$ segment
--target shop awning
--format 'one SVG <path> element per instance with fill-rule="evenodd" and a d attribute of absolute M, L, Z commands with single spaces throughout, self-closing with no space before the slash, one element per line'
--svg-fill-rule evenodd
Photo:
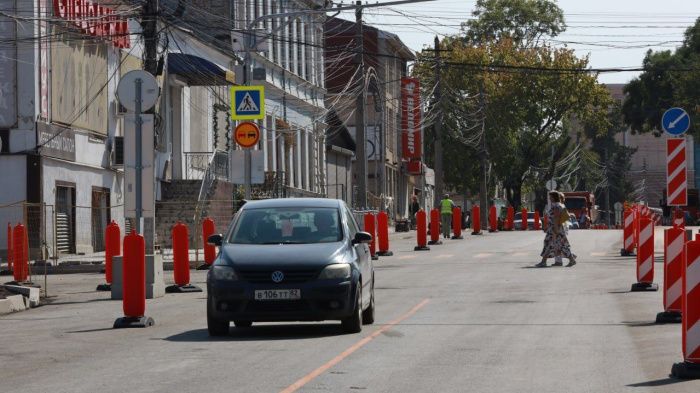
<path fill-rule="evenodd" d="M 181 53 L 169 53 L 167 58 L 168 64 L 167 69 L 169 74 L 175 74 L 184 78 L 190 86 L 210 86 L 233 85 L 235 81 L 235 77 L 234 72 L 226 69 L 206 59 L 197 56 Z"/>

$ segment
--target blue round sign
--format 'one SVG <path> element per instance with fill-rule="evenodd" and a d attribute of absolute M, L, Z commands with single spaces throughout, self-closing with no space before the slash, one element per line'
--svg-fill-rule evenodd
<path fill-rule="evenodd" d="M 689 129 L 690 125 L 690 118 L 688 114 L 684 109 L 675 107 L 669 109 L 664 112 L 662 119 L 662 127 L 664 131 L 672 135 L 680 135 L 684 133 Z"/>

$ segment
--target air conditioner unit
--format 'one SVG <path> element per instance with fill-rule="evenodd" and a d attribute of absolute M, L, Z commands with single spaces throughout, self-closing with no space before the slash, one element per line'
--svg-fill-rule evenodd
<path fill-rule="evenodd" d="M 123 117 L 127 112 L 126 108 L 119 103 L 120 102 L 115 102 L 114 105 L 115 112 L 115 116 L 119 117 Z"/>

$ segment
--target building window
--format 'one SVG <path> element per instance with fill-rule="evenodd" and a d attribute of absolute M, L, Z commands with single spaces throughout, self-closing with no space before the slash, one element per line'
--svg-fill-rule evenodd
<path fill-rule="evenodd" d="M 302 21 L 298 19 L 295 24 L 296 32 L 295 38 L 296 54 L 296 59 L 297 63 L 295 68 L 295 73 L 300 76 L 303 76 L 303 53 L 305 45 L 304 44 Z"/>

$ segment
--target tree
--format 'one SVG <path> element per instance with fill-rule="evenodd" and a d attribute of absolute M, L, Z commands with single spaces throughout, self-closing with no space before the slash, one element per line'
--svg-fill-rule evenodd
<path fill-rule="evenodd" d="M 700 17 L 693 25 L 686 30 L 684 40 L 681 46 L 673 52 L 668 50 L 656 52 L 649 50 L 643 61 L 643 73 L 638 77 L 633 79 L 625 88 L 626 97 L 622 109 L 625 123 L 631 127 L 632 131 L 638 133 L 652 132 L 658 136 L 661 132 L 660 128 L 662 113 L 667 109 L 674 106 L 682 107 L 688 110 L 694 110 L 700 99 Z M 700 136 L 700 116 L 691 116 L 691 130 L 696 136 Z"/>

